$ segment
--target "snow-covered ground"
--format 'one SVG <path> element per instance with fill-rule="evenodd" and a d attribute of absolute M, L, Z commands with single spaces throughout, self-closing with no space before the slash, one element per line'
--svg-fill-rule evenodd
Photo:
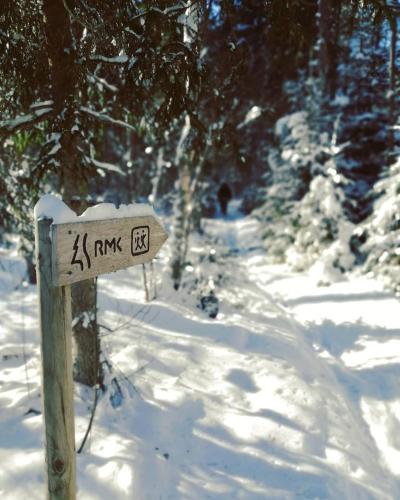
<path fill-rule="evenodd" d="M 99 321 L 103 326 L 102 348 L 113 370 L 106 370 L 107 392 L 101 397 L 96 410 L 93 428 L 83 453 L 77 456 L 79 499 L 194 499 L 400 499 L 400 332 L 397 320 L 400 303 L 374 280 L 356 276 L 328 287 L 319 287 L 311 274 L 292 274 L 284 267 L 265 264 L 258 223 L 250 217 L 241 218 L 232 206 L 229 217 L 204 221 L 205 236 L 194 238 L 185 288 L 176 293 L 171 287 L 165 266 L 170 250 L 167 244 L 155 266 L 158 277 L 158 298 L 149 304 L 144 301 L 142 270 L 138 267 L 99 278 Z M 43 426 L 40 399 L 40 365 L 36 289 L 23 283 L 24 267 L 14 250 L 0 249 L 0 499 L 43 499 L 44 483 Z M 196 307 L 196 297 L 187 293 L 199 272 L 203 280 L 214 282 L 220 308 L 215 320 Z M 77 445 L 81 442 L 89 420 L 93 398 L 92 390 L 75 386 Z M 197 265 L 205 251 L 209 257 Z"/>

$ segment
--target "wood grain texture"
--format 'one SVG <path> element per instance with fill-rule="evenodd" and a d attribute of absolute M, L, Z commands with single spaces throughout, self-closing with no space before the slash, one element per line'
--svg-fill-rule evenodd
<path fill-rule="evenodd" d="M 153 215 L 136 217 L 57 224 L 52 225 L 53 259 L 53 285 L 57 286 L 69 284 L 135 265 L 151 261 L 156 255 L 168 236 L 164 229 Z"/>
<path fill-rule="evenodd" d="M 72 369 L 71 330 L 71 295 L 69 286 L 53 287 L 51 257 L 52 259 L 52 243 L 49 235 L 52 219 L 43 219 L 36 222 L 36 250 L 40 317 L 42 367 L 43 409 L 45 424 L 45 439 L 47 486 L 47 498 L 51 500 L 75 500 L 76 484 L 75 441 Z"/>

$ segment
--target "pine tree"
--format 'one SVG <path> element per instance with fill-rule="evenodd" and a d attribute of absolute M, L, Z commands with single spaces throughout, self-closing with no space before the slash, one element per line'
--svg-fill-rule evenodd
<path fill-rule="evenodd" d="M 111 171 L 115 174 L 121 173 L 120 167 L 98 158 L 107 129 L 128 129 L 134 131 L 140 129 L 141 120 L 148 116 L 154 127 L 171 122 L 190 107 L 184 91 L 188 81 L 195 81 L 197 73 L 196 62 L 180 39 L 183 27 L 180 19 L 187 6 L 181 2 L 171 6 L 163 1 L 133 3 L 120 0 L 111 4 L 95 1 L 89 6 L 83 2 L 55 0 L 21 2 L 7 1 L 0 6 L 2 93 L 9 98 L 1 101 L 4 120 L 0 123 L 3 148 L 8 148 L 6 159 L 1 166 L 11 179 L 17 162 L 18 144 L 22 132 L 28 132 L 28 142 L 22 154 L 30 153 L 23 176 L 26 190 L 17 192 L 9 188 L 14 182 L 5 183 L 8 205 L 3 207 L 7 212 L 16 205 L 19 197 L 25 197 L 25 219 L 44 186 L 51 181 L 53 188 L 62 192 L 65 200 L 79 213 L 89 204 L 88 196 L 96 189 L 98 171 Z M 76 287 L 74 321 L 78 356 L 76 364 L 78 380 L 90 385 L 97 383 L 100 369 L 98 332 L 96 318 L 96 284 L 91 281 Z"/>
<path fill-rule="evenodd" d="M 360 229 L 363 233 L 363 238 L 367 240 L 362 249 L 366 256 L 366 260 L 364 266 L 365 271 L 371 273 L 380 277 L 387 286 L 400 293 L 400 161 L 398 160 L 388 168 L 384 176 L 376 185 L 374 189 L 376 198 L 373 212 Z"/>

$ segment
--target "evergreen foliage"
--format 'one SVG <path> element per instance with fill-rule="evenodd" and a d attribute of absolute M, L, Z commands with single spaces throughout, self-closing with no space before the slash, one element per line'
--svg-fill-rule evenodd
<path fill-rule="evenodd" d="M 397 81 L 395 73 L 396 59 L 392 63 L 398 11 L 396 7 L 379 2 L 343 4 L 323 0 L 319 3 L 318 32 L 313 39 L 307 68 L 297 66 L 297 76 L 286 81 L 281 89 L 287 98 L 287 112 L 275 122 L 275 134 L 270 143 L 270 151 L 265 161 L 265 174 L 264 203 L 256 212 L 265 225 L 265 245 L 267 253 L 277 262 L 286 261 L 296 269 L 316 268 L 321 277 L 321 282 L 328 282 L 366 259 L 366 269 L 389 275 L 388 270 L 379 269 L 378 260 L 384 249 L 379 250 L 371 229 L 381 218 L 382 206 L 397 205 L 395 188 L 389 189 L 384 180 L 379 181 L 384 171 L 386 180 L 394 174 L 396 162 L 388 171 L 385 167 L 396 158 L 398 136 L 393 128 L 396 112 L 397 101 L 393 94 Z M 379 232 L 386 235 L 391 233 L 387 224 Z M 399 280 L 392 274 L 391 284 Z M 363 230 L 368 216 L 367 231 Z M 394 252 L 396 244 L 392 242 Z"/>
<path fill-rule="evenodd" d="M 23 234 L 21 248 L 31 263 L 32 237 L 29 213 L 41 191 L 58 190 L 79 211 L 96 200 L 127 202 L 135 198 L 147 199 L 174 214 L 175 253 L 172 257 L 171 270 L 176 289 L 182 281 L 189 235 L 194 229 L 201 230 L 201 217 L 216 213 L 216 194 L 222 182 L 229 182 L 234 194 L 242 199 L 242 210 L 255 213 L 263 222 L 266 253 L 275 261 L 287 261 L 299 270 L 319 263 L 330 280 L 364 261 L 366 270 L 384 274 L 374 228 L 382 219 L 382 206 L 397 206 L 398 193 L 388 182 L 396 178 L 399 138 L 396 126 L 398 119 L 397 29 L 399 10 L 397 3 L 378 0 L 344 2 L 331 0 L 283 2 L 272 0 L 169 2 L 165 0 L 103 3 L 97 0 L 3 1 L 0 7 L 0 70 L 1 74 L 0 127 L 0 211 L 2 231 Z M 381 237 L 393 237 L 392 225 L 384 219 Z M 396 241 L 383 248 L 395 256 Z"/>
<path fill-rule="evenodd" d="M 377 198 L 375 202 L 374 211 L 370 217 L 359 230 L 364 232 L 364 237 L 367 236 L 367 240 L 362 249 L 366 256 L 366 260 L 364 267 L 366 271 L 382 277 L 386 285 L 392 288 L 398 293 L 400 293 L 400 160 L 398 159 L 395 163 L 388 168 L 374 188 Z"/>

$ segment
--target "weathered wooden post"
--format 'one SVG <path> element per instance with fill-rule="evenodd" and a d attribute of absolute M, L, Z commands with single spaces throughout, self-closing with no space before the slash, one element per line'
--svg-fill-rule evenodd
<path fill-rule="evenodd" d="M 36 216 L 36 250 L 40 316 L 42 367 L 42 378 L 47 484 L 47 499 L 52 500 L 74 500 L 76 496 L 76 474 L 72 359 L 72 329 L 70 284 L 106 273 L 151 261 L 155 257 L 168 235 L 149 209 L 146 215 L 130 216 L 130 206 L 134 214 L 137 209 L 133 205 L 126 207 L 123 218 L 115 207 L 110 216 L 105 218 L 101 205 L 99 214 L 103 213 L 103 217 L 98 219 L 78 217 L 59 200 L 51 195 L 45 195 L 44 205 L 58 203 L 57 208 L 68 212 L 68 221 L 52 223 L 51 213 L 41 212 L 40 201 L 35 208 Z"/>
<path fill-rule="evenodd" d="M 52 245 L 50 234 L 52 219 L 43 218 L 36 221 L 36 250 L 40 316 L 42 367 L 43 407 L 45 423 L 45 442 L 47 485 L 47 498 L 68 500 L 75 499 L 76 481 L 74 415 L 73 396 L 71 332 L 71 297 L 69 285 L 59 287 L 53 286 L 52 269 Z"/>

